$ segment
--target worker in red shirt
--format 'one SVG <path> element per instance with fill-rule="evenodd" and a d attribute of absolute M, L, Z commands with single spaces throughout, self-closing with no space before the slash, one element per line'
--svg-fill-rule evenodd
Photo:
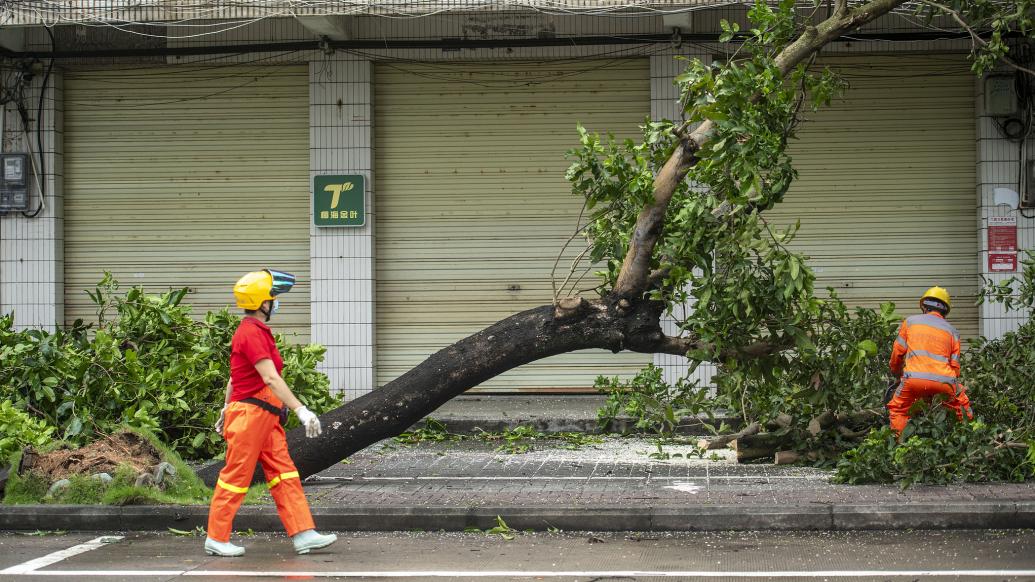
<path fill-rule="evenodd" d="M 943 405 L 955 411 L 960 420 L 966 414 L 968 418 L 972 418 L 969 399 L 958 380 L 960 369 L 960 348 L 959 333 L 945 318 L 951 307 L 949 292 L 943 288 L 936 286 L 926 291 L 919 302 L 923 314 L 908 317 L 902 323 L 894 345 L 890 363 L 891 370 L 899 382 L 893 398 L 887 404 L 892 429 L 901 434 L 910 417 L 910 407 L 919 399 L 930 400 L 936 393 L 947 396 Z"/>
<path fill-rule="evenodd" d="M 230 361 L 230 381 L 227 386 L 224 407 L 215 428 L 227 441 L 225 465 L 220 473 L 211 503 L 204 549 L 210 555 L 230 557 L 244 555 L 245 548 L 230 543 L 232 521 L 249 488 L 257 461 L 261 463 L 280 518 L 298 553 L 303 555 L 336 542 L 336 536 L 317 533 L 301 484 L 299 474 L 289 454 L 282 422 L 287 416 L 287 409 L 293 410 L 310 439 L 322 433 L 319 419 L 296 398 L 281 376 L 283 362 L 267 323 L 280 307 L 277 296 L 290 291 L 296 278 L 288 273 L 266 269 L 245 274 L 233 288 L 238 305 L 246 312 L 232 339 Z"/>

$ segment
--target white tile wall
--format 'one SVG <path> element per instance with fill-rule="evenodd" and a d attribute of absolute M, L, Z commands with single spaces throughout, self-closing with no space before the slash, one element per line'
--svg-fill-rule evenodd
<path fill-rule="evenodd" d="M 994 119 L 984 113 L 984 80 L 979 78 L 976 82 L 976 103 L 978 182 L 976 195 L 977 203 L 976 219 L 979 230 L 979 273 L 990 282 L 999 283 L 1014 274 L 993 273 L 988 270 L 988 217 L 1014 216 L 1017 220 L 1018 248 L 1021 257 L 1025 250 L 1035 250 L 1035 219 L 1023 215 L 1035 216 L 1035 209 L 1019 211 L 1004 205 L 994 205 L 994 189 L 998 187 L 1008 188 L 1020 192 L 1018 180 L 1019 161 L 1022 154 L 1017 143 L 1004 139 L 996 127 Z M 1014 330 L 1030 316 L 1029 312 L 1006 309 L 1000 304 L 986 302 L 981 307 L 981 331 L 986 337 L 995 338 Z M 1035 159 L 1035 139 L 1029 138 L 1024 155 L 1026 159 Z M 1035 189 L 1035 180 L 1028 186 Z"/>
<path fill-rule="evenodd" d="M 0 218 L 0 313 L 14 313 L 16 328 L 52 328 L 62 323 L 64 313 L 63 294 L 63 142 L 62 77 L 60 69 L 55 67 L 50 74 L 43 102 L 43 159 L 45 173 L 39 178 L 45 189 L 45 208 L 36 218 L 28 218 L 19 213 L 10 213 Z M 33 164 L 38 168 L 39 156 L 36 136 L 37 106 L 44 75 L 37 75 L 26 95 L 29 114 L 29 137 L 24 136 L 23 123 L 10 103 L 6 111 L 2 144 L 3 152 L 32 153 Z M 31 193 L 30 212 L 35 209 L 39 199 L 39 191 L 33 176 L 30 186 Z"/>

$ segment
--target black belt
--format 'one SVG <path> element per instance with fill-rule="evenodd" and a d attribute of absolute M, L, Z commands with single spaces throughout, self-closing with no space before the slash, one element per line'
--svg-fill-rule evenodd
<path fill-rule="evenodd" d="M 256 398 L 249 397 L 239 401 L 257 406 L 272 414 L 278 418 L 281 425 L 283 426 L 286 422 L 288 418 L 288 410 L 287 406 L 279 408 L 266 401 Z"/>

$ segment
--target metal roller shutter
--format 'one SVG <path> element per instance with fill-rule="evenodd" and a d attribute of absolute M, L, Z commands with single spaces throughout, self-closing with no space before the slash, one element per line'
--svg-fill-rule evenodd
<path fill-rule="evenodd" d="M 275 330 L 295 334 L 295 341 L 307 341 L 310 333 L 309 271 L 309 110 L 307 67 L 295 65 L 268 66 L 165 67 L 66 72 L 65 80 L 65 283 L 66 321 L 94 318 L 94 309 L 83 289 L 93 287 L 107 269 L 124 285 L 142 285 L 155 292 L 188 285 L 193 291 L 188 297 L 196 314 L 233 305 L 232 285 L 242 273 L 268 266 L 297 274 L 299 281 L 277 315 Z"/>
<path fill-rule="evenodd" d="M 809 256 L 817 275 L 817 290 L 830 285 L 849 303 L 874 307 L 884 300 L 893 300 L 903 315 L 918 313 L 917 301 L 924 290 L 935 284 L 948 288 L 953 297 L 953 309 L 949 318 L 965 338 L 978 335 L 978 311 L 974 304 L 979 283 L 977 254 L 974 95 L 974 77 L 963 56 L 941 55 L 937 56 L 859 57 L 830 58 L 827 63 L 841 72 L 851 86 L 844 98 L 808 117 L 791 149 L 800 176 L 782 204 L 768 216 L 776 224 L 787 224 L 801 217 L 801 231 L 795 245 Z"/>
<path fill-rule="evenodd" d="M 650 108 L 649 65 L 646 59 L 549 63 L 381 64 L 376 67 L 375 166 L 377 383 L 382 386 L 436 351 L 510 314 L 551 301 L 550 272 L 559 251 L 575 230 L 582 201 L 572 195 L 563 174 L 568 164 L 563 152 L 577 145 L 576 123 L 621 137 L 635 137 Z M 596 376 L 633 374 L 651 360 L 649 355 L 588 350 L 546 359 L 504 374 L 480 386 L 484 390 L 572 391 L 590 389 Z M 565 255 L 569 260 L 582 249 L 578 239 Z M 593 287 L 595 279 L 591 272 L 579 287 Z M 562 261 L 558 283 L 567 272 Z"/>

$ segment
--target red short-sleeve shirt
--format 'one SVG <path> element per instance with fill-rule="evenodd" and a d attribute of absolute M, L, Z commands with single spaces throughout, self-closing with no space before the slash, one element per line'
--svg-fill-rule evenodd
<path fill-rule="evenodd" d="M 244 317 L 231 340 L 230 373 L 232 388 L 230 401 L 238 401 L 250 397 L 266 386 L 261 377 L 254 365 L 262 359 L 269 359 L 273 362 L 278 373 L 282 372 L 283 362 L 275 343 L 272 332 L 269 327 L 254 317 Z"/>

